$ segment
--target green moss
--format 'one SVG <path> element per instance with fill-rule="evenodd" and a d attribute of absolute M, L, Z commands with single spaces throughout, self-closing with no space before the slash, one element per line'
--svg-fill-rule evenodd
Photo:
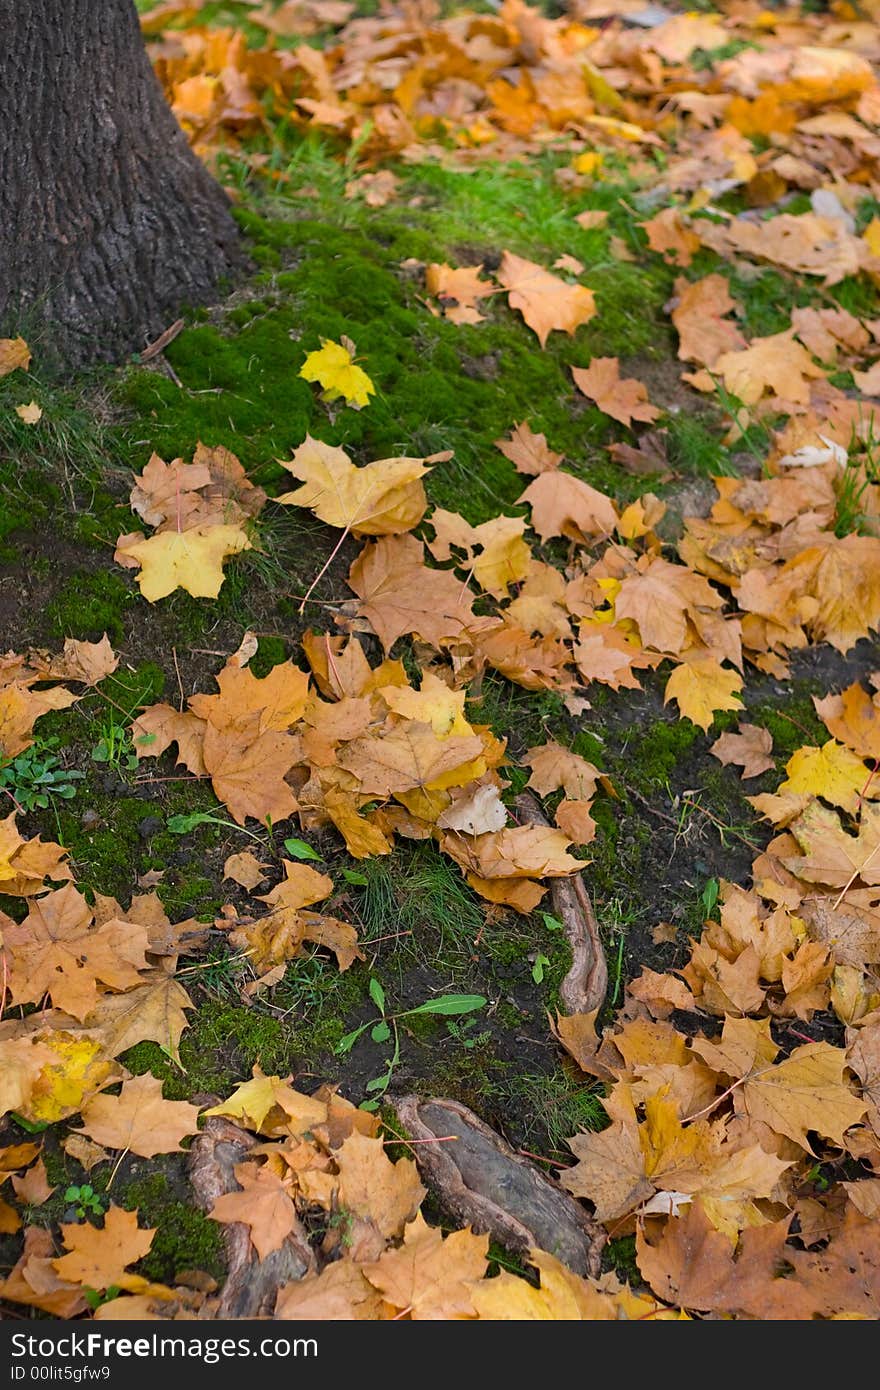
<path fill-rule="evenodd" d="M 124 612 L 133 597 L 132 591 L 116 573 L 100 570 L 93 572 L 81 572 L 70 577 L 47 605 L 46 616 L 49 633 L 58 638 L 73 637 L 97 642 L 105 632 L 113 645 L 120 645 L 124 638 Z"/>
<path fill-rule="evenodd" d="M 631 747 L 629 754 L 625 743 L 622 755 L 627 758 L 628 776 L 632 783 L 644 792 L 651 792 L 663 788 L 682 758 L 701 735 L 701 731 L 687 719 L 671 721 L 660 719 L 645 729 L 632 730 Z"/>
<path fill-rule="evenodd" d="M 636 1258 L 635 1234 L 612 1239 L 608 1241 L 602 1252 L 602 1263 L 603 1271 L 613 1271 L 622 1282 L 628 1283 L 631 1287 L 638 1288 L 643 1284 Z"/>
<path fill-rule="evenodd" d="M 180 1045 L 181 1070 L 156 1043 L 142 1042 L 123 1055 L 124 1064 L 134 1075 L 149 1072 L 163 1080 L 166 1098 L 185 1099 L 198 1092 L 215 1093 L 226 1098 L 238 1082 L 250 1078 L 255 1063 L 259 1063 L 265 1073 L 287 1075 L 292 1069 L 294 1050 L 291 1046 L 288 1029 L 276 1018 L 257 1009 L 248 1009 L 225 1000 L 199 997 L 197 1011 L 191 1015 L 191 1025 L 183 1034 Z"/>
<path fill-rule="evenodd" d="M 256 678 L 264 678 L 276 666 L 284 662 L 287 658 L 287 646 L 282 638 L 271 636 L 262 636 L 259 640 L 258 649 L 250 663 L 250 670 Z"/>
<path fill-rule="evenodd" d="M 176 1198 L 166 1175 L 155 1171 L 144 1178 L 129 1183 L 120 1195 L 121 1205 L 128 1210 L 138 1210 L 139 1226 L 156 1228 L 150 1252 L 138 1263 L 138 1272 L 151 1280 L 173 1285 L 177 1275 L 186 1271 L 202 1271 L 219 1280 L 224 1276 L 226 1269 L 223 1241 L 223 1227 L 189 1204 Z"/>
<path fill-rule="evenodd" d="M 818 693 L 825 693 L 818 684 L 793 682 L 781 708 L 768 702 L 749 708 L 749 721 L 768 730 L 773 738 L 773 753 L 778 761 L 786 761 L 796 750 L 805 745 L 821 746 L 830 736 L 827 729 L 818 717 L 811 695 L 813 689 Z"/>

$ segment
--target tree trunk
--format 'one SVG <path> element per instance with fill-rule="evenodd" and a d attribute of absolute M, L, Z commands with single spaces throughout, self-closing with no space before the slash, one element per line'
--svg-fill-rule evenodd
<path fill-rule="evenodd" d="M 143 47 L 134 0 L 0 0 L 0 330 L 25 336 L 37 361 L 68 369 L 97 361 L 118 361 L 158 337 L 183 307 L 215 298 L 220 279 L 244 262 L 228 199 L 192 151 L 166 103 Z"/>

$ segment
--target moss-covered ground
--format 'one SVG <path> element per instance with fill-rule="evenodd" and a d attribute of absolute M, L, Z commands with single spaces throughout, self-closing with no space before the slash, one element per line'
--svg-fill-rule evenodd
<path fill-rule="evenodd" d="M 356 461 L 454 451 L 426 480 L 430 500 L 478 522 L 516 508 L 525 481 L 492 443 L 526 418 L 580 476 L 624 501 L 651 487 L 672 501 L 697 480 L 743 467 L 712 404 L 652 392 L 664 408 L 674 480 L 629 476 L 606 449 L 627 433 L 572 391 L 569 369 L 598 355 L 619 356 L 622 370 L 662 383 L 676 350 L 665 305 L 677 271 L 646 251 L 635 189 L 622 160 L 586 191 L 573 192 L 554 179 L 554 157 L 458 172 L 432 164 L 400 166 L 397 196 L 379 210 L 344 195 L 352 170 L 327 141 L 286 130 L 272 148 L 273 180 L 232 159 L 221 162 L 253 269 L 222 304 L 185 313 L 185 328 L 161 357 L 57 384 L 34 371 L 0 380 L 0 650 L 58 649 L 66 636 L 96 640 L 106 632 L 121 657 L 120 670 L 71 708 L 40 720 L 34 753 L 79 776 L 22 826 L 66 844 L 81 889 L 128 898 L 151 873 L 168 914 L 211 922 L 236 889 L 221 877 L 227 855 L 254 846 L 202 782 L 181 775 L 168 754 L 147 771 L 132 765 L 129 725 L 141 705 L 212 689 L 211 679 L 249 628 L 260 637 L 255 673 L 297 653 L 303 627 L 326 624 L 355 550 L 344 545 L 300 613 L 300 603 L 337 536 L 307 513 L 268 506 L 261 523 L 262 549 L 231 561 L 216 601 L 182 593 L 150 606 L 112 556 L 115 538 L 134 524 L 127 501 L 132 479 L 152 454 L 189 458 L 197 442 L 229 447 L 270 494 L 290 479 L 280 464 L 309 432 L 348 449 Z M 451 1095 L 471 1105 L 515 1145 L 554 1160 L 577 1128 L 603 1124 L 597 1090 L 565 1069 L 546 1024 L 569 960 L 560 924 L 547 912 L 491 916 L 431 842 L 397 849 L 393 858 L 355 863 L 329 832 L 313 839 L 338 888 L 328 910 L 357 923 L 367 959 L 341 974 L 321 951 L 291 963 L 281 984 L 254 1002 L 243 995 L 247 967 L 228 953 L 219 931 L 186 982 L 196 1003 L 176 1063 L 155 1044 L 141 1044 L 121 1058 L 132 1073 L 152 1071 L 172 1098 L 224 1096 L 258 1064 L 310 1089 L 327 1080 L 359 1103 L 386 1054 L 367 1034 L 344 1056 L 337 1049 L 344 1034 L 372 1016 L 369 978 L 380 978 L 392 1009 L 403 1012 L 439 991 L 482 992 L 488 1006 L 467 1020 L 405 1020 L 393 1090 Z M 592 708 L 574 719 L 556 694 L 533 694 L 490 675 L 469 711 L 507 740 L 513 789 L 526 781 L 517 761 L 531 745 L 553 737 L 599 764 L 611 782 L 593 806 L 600 832 L 583 856 L 610 963 L 609 1010 L 644 963 L 665 970 L 684 961 L 687 935 L 699 931 L 713 879 L 740 879 L 765 833 L 744 796 L 776 786 L 772 771 L 746 785 L 709 755 L 709 744 L 736 720 L 720 715 L 707 734 L 662 703 L 663 678 L 648 674 L 641 692 L 590 689 Z M 486 322 L 460 327 L 429 313 L 416 261 L 496 265 L 502 248 L 547 264 L 565 252 L 585 263 L 600 312 L 572 338 L 552 333 L 545 350 L 499 296 L 485 301 Z M 160 1280 L 191 1268 L 223 1273 L 217 1228 L 192 1209 L 181 1159 L 123 1160 L 114 1176 L 114 1195 L 163 1232 L 142 1272 Z M 744 695 L 749 718 L 771 730 L 778 770 L 798 745 L 823 739 L 811 700 L 876 665 L 876 651 L 863 642 L 845 660 L 824 648 L 797 658 L 785 684 L 753 673 Z M 326 405 L 298 374 L 304 353 L 344 334 L 354 340 L 376 386 L 376 398 L 361 412 Z M 781 330 L 800 291 L 770 271 L 732 284 L 751 334 Z M 85 1178 L 81 1168 L 48 1140 L 49 1171 L 60 1192 Z M 845 281 L 833 291 L 846 304 L 877 316 L 876 292 Z M 276 866 L 290 826 L 261 835 L 260 855 Z M 12 408 L 32 396 L 44 409 L 39 426 L 23 425 Z M 214 816 L 188 833 L 173 833 L 170 817 L 201 811 Z M 609 212 L 605 227 L 584 232 L 573 216 L 588 207 Z M 31 1216 L 56 1221 L 66 1206 L 60 1195 Z M 675 938 L 655 945 L 651 930 L 662 920 L 676 926 Z M 110 1179 L 107 1164 L 88 1177 L 99 1193 Z M 626 1267 L 625 1241 L 608 1256 Z M 635 257 L 619 260 L 614 237 Z"/>

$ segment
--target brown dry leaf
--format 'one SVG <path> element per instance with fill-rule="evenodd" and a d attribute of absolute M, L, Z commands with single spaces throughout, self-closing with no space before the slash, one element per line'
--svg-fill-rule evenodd
<path fill-rule="evenodd" d="M 55 881 L 72 880 L 72 871 L 68 863 L 64 862 L 67 852 L 62 846 L 36 838 L 25 841 L 16 827 L 16 813 L 12 812 L 8 817 L 0 820 L 0 890 L 4 895 L 29 897 L 41 892 L 47 878 Z"/>
<path fill-rule="evenodd" d="M 808 307 L 792 309 L 791 324 L 797 336 L 819 361 L 828 364 L 836 363 L 841 347 L 857 353 L 863 352 L 868 345 L 870 339 L 867 329 L 846 309 L 825 307 L 818 309 Z"/>
<path fill-rule="evenodd" d="M 398 1248 L 387 1250 L 377 1261 L 363 1266 L 363 1273 L 391 1305 L 414 1320 L 452 1320 L 474 1317 L 475 1309 L 471 1295 L 475 1282 L 482 1279 L 487 1268 L 489 1236 L 474 1234 L 470 1227 L 452 1232 L 444 1239 L 440 1229 L 428 1226 L 419 1212 L 406 1228 L 403 1242 Z"/>
<path fill-rule="evenodd" d="M 360 599 L 359 612 L 370 623 L 387 652 L 401 635 L 413 634 L 439 648 L 445 638 L 458 638 L 473 619 L 472 599 L 466 586 L 450 571 L 427 568 L 424 564 L 424 546 L 411 535 L 386 537 L 367 545 L 352 565 L 348 583 Z"/>
<path fill-rule="evenodd" d="M 685 223 L 679 210 L 673 206 L 662 210 L 649 220 L 640 224 L 647 233 L 649 245 L 652 250 L 663 255 L 667 262 L 684 268 L 690 265 L 694 255 L 700 248 L 700 237 Z"/>
<path fill-rule="evenodd" d="M 56 1274 L 64 1280 L 96 1290 L 105 1290 L 114 1285 L 125 1287 L 129 1279 L 126 1267 L 142 1258 L 150 1251 L 156 1229 L 139 1229 L 136 1210 L 130 1212 L 112 1204 L 105 1215 L 103 1228 L 99 1229 L 88 1223 L 61 1224 L 61 1233 L 68 1253 L 50 1262 Z"/>
<path fill-rule="evenodd" d="M 793 1283 L 805 1299 L 814 1299 L 817 1313 L 827 1317 L 845 1317 L 875 1320 L 880 1316 L 880 1229 L 876 1221 L 849 1206 L 840 1230 L 834 1233 L 824 1249 L 786 1251 L 786 1257 L 794 1267 L 794 1274 L 786 1283 Z"/>
<path fill-rule="evenodd" d="M 68 1282 L 58 1277 L 52 1266 L 55 1245 L 51 1232 L 42 1227 L 30 1226 L 25 1230 L 23 1251 L 7 1278 L 0 1281 L 0 1298 L 38 1309 L 53 1318 L 70 1319 L 84 1312 L 88 1306 L 79 1283 Z"/>
<path fill-rule="evenodd" d="M 46 1202 L 57 1188 L 49 1183 L 44 1160 L 41 1156 L 23 1176 L 13 1175 L 11 1181 L 17 1197 L 24 1204 L 28 1206 L 39 1206 Z"/>
<path fill-rule="evenodd" d="M 203 752 L 206 771 L 210 774 L 216 795 L 227 807 L 234 819 L 242 826 L 249 816 L 265 824 L 270 818 L 276 826 L 297 811 L 298 802 L 284 777 L 298 759 L 298 747 L 292 736 L 273 730 L 259 733 L 261 715 L 257 713 L 221 730 L 211 723 L 206 724 Z"/>
<path fill-rule="evenodd" d="M 880 707 L 857 681 L 838 694 L 830 694 L 822 700 L 814 696 L 814 704 L 817 712 L 833 737 L 863 758 L 880 760 Z"/>
<path fill-rule="evenodd" d="M 717 358 L 711 371 L 721 378 L 727 391 L 747 406 L 755 406 L 767 392 L 787 402 L 804 405 L 810 402 L 810 380 L 823 376 L 822 369 L 816 366 L 807 350 L 794 338 L 793 330 L 789 329 L 776 334 L 754 340 L 743 350 L 726 352 Z"/>
<path fill-rule="evenodd" d="M 864 245 L 839 221 L 810 212 L 797 215 L 782 213 L 759 223 L 739 216 L 723 226 L 700 220 L 700 240 L 728 259 L 732 253 L 742 254 L 801 273 L 821 277 L 826 287 L 836 284 L 848 276 L 858 274 L 865 256 Z"/>
<path fill-rule="evenodd" d="M 675 1306 L 697 1310 L 747 1314 L 757 1318 L 813 1318 L 817 1303 L 791 1279 L 779 1279 L 778 1270 L 794 1251 L 785 1243 L 791 1218 L 742 1232 L 738 1259 L 728 1237 L 714 1227 L 699 1200 L 687 1205 L 683 1214 L 669 1219 L 662 1228 L 659 1239 L 650 1244 L 641 1225 L 637 1231 L 637 1256 L 639 1269 L 658 1297 Z"/>
<path fill-rule="evenodd" d="M 467 840 L 453 832 L 443 835 L 441 846 L 465 871 L 487 880 L 510 878 L 536 878 L 564 876 L 584 868 L 584 861 L 577 860 L 567 853 L 568 837 L 558 828 L 533 825 L 521 825 L 506 828 Z"/>
<path fill-rule="evenodd" d="M 71 1132 L 65 1138 L 62 1142 L 63 1150 L 88 1173 L 96 1166 L 101 1163 L 110 1161 L 112 1155 L 106 1150 L 81 1135 Z"/>
<path fill-rule="evenodd" d="M 576 215 L 575 220 L 582 229 L 587 230 L 592 230 L 602 227 L 607 223 L 609 215 L 608 210 L 588 209 Z"/>
<path fill-rule="evenodd" d="M 557 469 L 564 460 L 564 454 L 558 454 L 549 448 L 545 435 L 533 432 L 527 420 L 514 425 L 509 438 L 502 438 L 494 441 L 495 446 L 512 462 L 519 473 L 535 476 Z"/>
<path fill-rule="evenodd" d="M 326 897 L 333 891 L 333 880 L 303 864 L 285 861 L 285 878 L 268 894 L 258 898 L 271 909 L 267 915 L 255 921 L 236 922 L 230 936 L 233 945 L 246 951 L 257 971 L 264 972 L 300 954 L 304 940 L 327 946 L 336 954 L 340 970 L 346 970 L 361 954 L 357 947 L 357 931 L 352 925 L 322 914 L 303 911 L 305 907 Z M 227 925 L 221 918 L 220 925 Z"/>
<path fill-rule="evenodd" d="M 309 675 L 288 660 L 277 665 L 263 678 L 258 678 L 247 668 L 242 668 L 234 661 L 229 661 L 215 678 L 220 692 L 213 695 L 197 694 L 190 697 L 189 706 L 195 716 L 223 730 L 233 727 L 253 714 L 259 714 L 258 730 L 260 734 L 270 730 L 285 732 L 304 715 L 308 699 Z"/>
<path fill-rule="evenodd" d="M 641 557 L 635 574 L 628 574 L 622 583 L 615 599 L 616 619 L 628 618 L 636 623 L 643 646 L 672 655 L 680 653 L 684 647 L 688 636 L 687 619 L 702 609 L 717 609 L 723 606 L 723 598 L 702 576 L 683 566 L 674 565 L 659 557 Z"/>
<path fill-rule="evenodd" d="M 735 1092 L 735 1104 L 738 1111 L 766 1124 L 777 1134 L 784 1135 L 810 1153 L 814 1152 L 807 1136 L 811 1130 L 843 1148 L 845 1132 L 865 1114 L 866 1106 L 843 1080 L 847 1059 L 845 1051 L 823 1043 L 811 1043 L 797 1048 L 782 1062 L 758 1069 L 747 1076 L 741 1089 Z"/>
<path fill-rule="evenodd" d="M 34 400 L 27 403 L 18 404 L 15 408 L 15 412 L 24 424 L 33 425 L 38 423 L 42 417 L 43 413 L 42 407 Z"/>
<path fill-rule="evenodd" d="M 457 567 L 466 570 L 480 588 L 498 599 L 506 597 L 509 587 L 525 579 L 531 563 L 531 550 L 523 538 L 525 519 L 501 515 L 474 527 L 458 514 L 437 508 L 429 519 L 435 531 L 435 538 L 427 544 L 435 560 L 444 561 L 452 558 L 453 549 L 464 550 L 464 558 L 457 561 Z"/>
<path fill-rule="evenodd" d="M 283 1320 L 380 1320 L 382 1303 L 378 1291 L 365 1279 L 363 1267 L 344 1257 L 334 1263 L 328 1265 L 318 1274 L 308 1274 L 303 1278 L 282 1286 L 276 1300 L 273 1318 Z"/>
<path fill-rule="evenodd" d="M 339 755 L 339 766 L 356 777 L 363 795 L 384 797 L 421 788 L 431 788 L 460 784 L 485 770 L 485 764 L 475 774 L 470 767 L 481 756 L 483 745 L 476 735 L 438 737 L 430 724 L 411 720 L 400 724 L 381 737 L 367 737 L 355 740 Z"/>
<path fill-rule="evenodd" d="M 544 539 L 564 535 L 579 543 L 588 543 L 598 537 L 611 535 L 616 528 L 618 517 L 613 502 L 605 495 L 573 475 L 560 471 L 545 472 L 533 480 L 517 500 L 517 504 L 528 503 L 532 509 L 532 528 Z"/>
<path fill-rule="evenodd" d="M 289 1186 L 284 1183 L 270 1166 L 248 1161 L 234 1165 L 234 1174 L 242 1190 L 223 1194 L 218 1197 L 208 1215 L 214 1220 L 225 1223 L 239 1222 L 248 1226 L 251 1241 L 261 1260 L 282 1246 L 287 1236 L 297 1227 L 297 1217 Z"/>
<path fill-rule="evenodd" d="M 767 729 L 748 723 L 740 723 L 736 733 L 723 733 L 708 749 L 723 765 L 736 765 L 742 768 L 741 778 L 745 779 L 755 777 L 774 767 L 774 760 L 770 755 L 772 751 L 772 736 Z"/>
<path fill-rule="evenodd" d="M 397 176 L 390 170 L 385 169 L 376 172 L 363 174 L 357 178 L 346 183 L 344 193 L 345 198 L 361 197 L 367 206 L 373 208 L 384 207 L 396 194 L 399 183 Z"/>
<path fill-rule="evenodd" d="M 31 354 L 25 339 L 18 337 L 13 339 L 7 338 L 0 339 L 0 378 L 4 377 L 19 369 L 28 371 L 31 360 Z"/>
<path fill-rule="evenodd" d="M 589 321 L 597 312 L 592 291 L 582 285 L 572 285 L 555 276 L 540 266 L 505 250 L 496 277 L 503 289 L 508 292 L 510 307 L 521 312 L 526 323 L 536 334 L 543 349 L 550 331 L 558 330 L 573 335 L 579 326 Z"/>
<path fill-rule="evenodd" d="M 102 1045 L 108 1056 L 115 1057 L 141 1041 L 155 1041 L 179 1063 L 179 1040 L 188 1023 L 185 1011 L 194 1007 L 184 987 L 163 969 L 141 976 L 143 982 L 123 993 L 102 995 L 88 1016 L 88 1028 L 100 1029 Z"/>
<path fill-rule="evenodd" d="M 427 266 L 425 273 L 427 290 L 433 296 L 442 301 L 445 317 L 457 324 L 475 324 L 483 321 L 485 316 L 480 313 L 478 306 L 480 300 L 498 292 L 491 282 L 480 278 L 483 266 L 453 268 L 447 264 L 432 263 Z"/>
<path fill-rule="evenodd" d="M 267 876 L 272 866 L 261 862 L 251 851 L 243 851 L 232 855 L 227 858 L 223 866 L 223 878 L 232 880 L 249 890 L 259 885 Z"/>
<path fill-rule="evenodd" d="M 674 286 L 675 304 L 671 314 L 673 323 L 679 335 L 678 358 L 691 361 L 712 369 L 723 354 L 740 351 L 747 345 L 737 326 L 725 316 L 740 307 L 731 296 L 727 278 L 719 274 L 711 274 L 689 284 L 682 276 L 677 279 Z"/>
<path fill-rule="evenodd" d="M 148 1073 L 125 1081 L 118 1096 L 103 1094 L 90 1098 L 82 1108 L 82 1126 L 77 1132 L 106 1148 L 126 1150 L 147 1158 L 180 1150 L 182 1139 L 198 1132 L 199 1108 L 186 1102 L 165 1100 L 162 1094 L 162 1082 Z"/>
<path fill-rule="evenodd" d="M 561 788 L 569 799 L 589 801 L 594 794 L 597 782 L 604 776 L 591 762 L 552 741 L 546 744 L 528 749 L 521 761 L 532 770 L 526 786 L 534 788 L 542 798 Z"/>
<path fill-rule="evenodd" d="M 133 722 L 131 728 L 132 743 L 138 758 L 160 756 L 173 742 L 178 745 L 177 764 L 183 763 L 195 776 L 203 776 L 205 772 L 203 753 L 205 722 L 189 712 L 182 712 L 165 703 L 159 703 L 144 710 Z"/>
<path fill-rule="evenodd" d="M 279 460 L 304 486 L 275 498 L 278 503 L 309 508 L 320 520 L 358 535 L 390 535 L 408 531 L 420 521 L 427 507 L 427 500 L 421 479 L 429 470 L 424 459 L 401 457 L 378 460 L 359 467 L 353 464 L 343 449 L 328 445 L 308 435 L 289 461 Z"/>
<path fill-rule="evenodd" d="M 143 926 L 114 920 L 98 927 L 93 924 L 93 913 L 84 897 L 70 883 L 32 903 L 30 912 L 21 924 L 10 923 L 3 934 L 12 958 L 10 982 L 14 1002 L 37 1003 L 49 994 L 56 1006 L 82 1022 L 99 1001 L 99 984 L 124 992 L 140 983 L 140 973 L 146 966 L 147 933 Z"/>
<path fill-rule="evenodd" d="M 790 831 L 801 851 L 801 856 L 788 856 L 782 859 L 782 864 L 798 877 L 812 883 L 819 883 L 831 888 L 846 888 L 859 877 L 866 885 L 880 884 L 880 809 L 872 803 L 863 803 L 857 835 L 852 835 L 843 829 L 839 813 L 813 800 L 791 824 Z"/>
<path fill-rule="evenodd" d="M 401 1237 L 405 1227 L 416 1215 L 425 1193 L 414 1162 L 406 1158 L 393 1162 L 388 1158 L 383 1140 L 355 1132 L 350 1135 L 335 1152 L 339 1175 L 338 1194 L 340 1205 L 357 1218 L 371 1223 L 386 1240 Z"/>
<path fill-rule="evenodd" d="M 688 718 L 705 730 L 711 726 L 715 713 L 721 710 L 737 710 L 743 705 L 739 693 L 743 684 L 742 676 L 736 671 L 725 667 L 713 656 L 686 660 L 673 671 L 668 680 L 664 692 L 664 704 L 676 699 L 682 716 Z"/>
<path fill-rule="evenodd" d="M 661 412 L 649 402 L 646 387 L 639 380 L 620 377 L 618 358 L 597 357 L 592 359 L 589 368 L 571 367 L 571 373 L 577 387 L 588 399 L 593 400 L 601 411 L 626 426 L 631 426 L 633 420 L 645 423 L 653 423 L 659 416 Z"/>
<path fill-rule="evenodd" d="M 637 1120 L 630 1100 L 623 1113 L 605 1129 L 597 1133 L 584 1133 L 567 1140 L 578 1162 L 560 1174 L 560 1182 L 573 1196 L 586 1198 L 594 1204 L 596 1220 L 603 1223 L 611 1222 L 633 1211 L 652 1196 L 655 1190 L 645 1171 L 645 1160 L 641 1145 Z"/>

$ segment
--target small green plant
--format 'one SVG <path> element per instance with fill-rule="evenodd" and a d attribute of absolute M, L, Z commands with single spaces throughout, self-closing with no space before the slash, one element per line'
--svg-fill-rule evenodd
<path fill-rule="evenodd" d="M 111 1285 L 105 1290 L 101 1291 L 85 1286 L 82 1290 L 83 1295 L 93 1312 L 103 1305 L 112 1302 L 121 1294 L 121 1286 Z"/>
<path fill-rule="evenodd" d="M 550 960 L 545 954 L 539 951 L 535 955 L 531 968 L 531 974 L 535 983 L 539 985 L 543 983 L 545 968 L 550 965 Z"/>
<path fill-rule="evenodd" d="M 294 858 L 300 860 L 316 860 L 320 861 L 324 858 L 304 840 L 296 838 L 288 838 L 283 841 L 285 850 Z"/>
<path fill-rule="evenodd" d="M 102 1216 L 106 1209 L 104 1196 L 95 1192 L 90 1184 L 79 1185 L 71 1185 L 65 1191 L 63 1199 L 73 1205 L 77 1218 L 83 1221 L 88 1215 L 95 1216 Z"/>
<path fill-rule="evenodd" d="M 474 1012 L 486 1005 L 485 996 L 452 994 L 429 1000 L 410 1009 L 391 1014 L 387 1013 L 385 992 L 380 982 L 372 976 L 369 983 L 370 997 L 379 1014 L 377 1022 L 367 1021 L 344 1036 L 335 1047 L 336 1055 L 347 1054 L 367 1029 L 374 1043 L 383 1043 L 393 1039 L 392 1055 L 385 1059 L 385 1071 L 366 1083 L 365 1088 L 371 1097 L 360 1104 L 360 1108 L 371 1111 L 378 1109 L 382 1097 L 387 1091 L 400 1058 L 400 1040 L 398 1024 L 402 1019 L 420 1015 L 460 1016 Z"/>
<path fill-rule="evenodd" d="M 54 750 L 58 745 L 58 739 L 53 739 L 34 744 L 13 758 L 0 762 L 0 787 L 22 812 L 30 812 L 36 809 L 47 809 L 55 798 L 70 799 L 76 795 L 76 782 L 83 780 L 84 773 L 63 767 Z"/>
<path fill-rule="evenodd" d="M 713 877 L 707 881 L 700 897 L 700 902 L 706 919 L 710 918 L 717 904 L 719 895 L 719 880 Z"/>
<path fill-rule="evenodd" d="M 453 1018 L 449 1018 L 446 1023 L 447 1031 L 464 1049 L 471 1050 L 483 1047 L 491 1041 L 492 1035 L 490 1030 L 484 1030 L 476 1033 L 472 1031 L 476 1025 L 476 1019 L 470 1018 L 460 1023 Z"/>
<path fill-rule="evenodd" d="M 119 773 L 126 771 L 134 771 L 138 765 L 138 758 L 132 743 L 130 729 L 109 719 L 102 727 L 101 737 L 91 752 L 92 762 L 106 765 Z"/>
<path fill-rule="evenodd" d="M 188 834 L 200 826 L 207 824 L 220 826 L 239 831 L 251 838 L 262 842 L 264 837 L 238 825 L 234 822 L 207 812 L 196 811 L 191 813 L 171 815 L 166 822 L 166 829 L 171 833 L 179 835 Z"/>

